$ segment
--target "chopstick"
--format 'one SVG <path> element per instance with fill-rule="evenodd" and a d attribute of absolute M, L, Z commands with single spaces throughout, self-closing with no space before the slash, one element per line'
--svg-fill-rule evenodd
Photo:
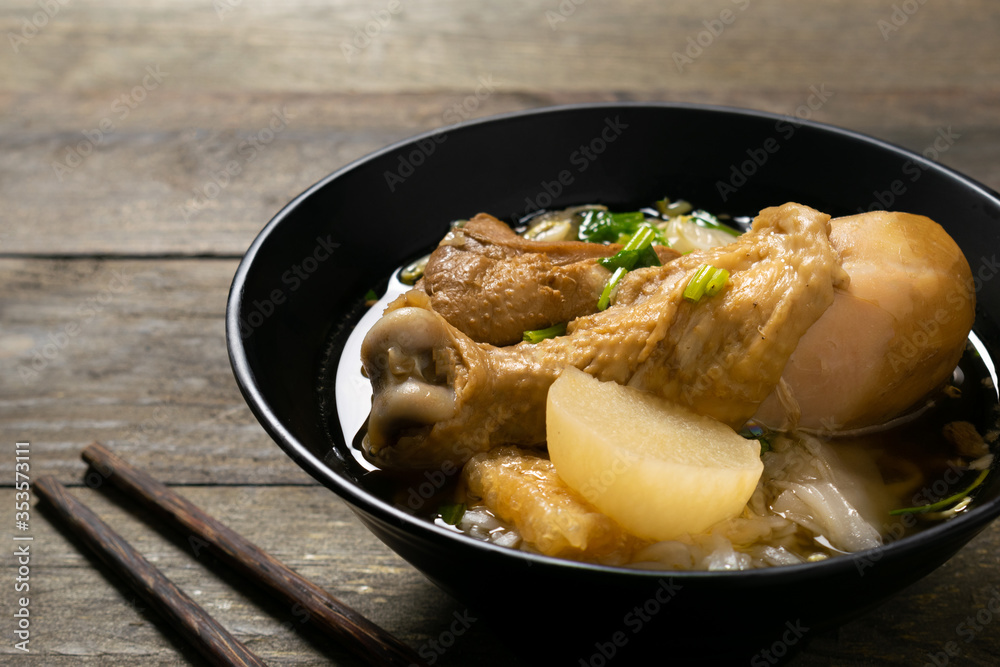
<path fill-rule="evenodd" d="M 348 649 L 372 665 L 399 667 L 427 666 L 415 651 L 378 625 L 370 621 L 315 584 L 300 575 L 234 531 L 210 516 L 145 472 L 132 466 L 96 441 L 82 451 L 82 458 L 109 481 L 129 495 L 141 501 L 160 515 L 201 539 L 213 555 L 262 585 L 287 603 L 300 605 L 308 611 L 310 620 L 321 630 L 334 636 Z"/>
<path fill-rule="evenodd" d="M 34 487 L 40 497 L 48 501 L 57 512 L 96 554 L 162 615 L 214 665 L 227 666 L 231 665 L 264 666 L 264 662 L 248 649 L 104 522 L 84 504 L 69 494 L 66 488 L 52 477 L 47 475 L 37 478 Z"/>

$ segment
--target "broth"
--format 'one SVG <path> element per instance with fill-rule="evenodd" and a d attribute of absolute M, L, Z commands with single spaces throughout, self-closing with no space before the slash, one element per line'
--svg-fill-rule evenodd
<path fill-rule="evenodd" d="M 935 396 L 918 415 L 884 431 L 818 439 L 840 459 L 853 461 L 869 459 L 878 470 L 878 480 L 861 476 L 867 486 L 865 494 L 877 501 L 882 513 L 876 525 L 885 543 L 912 535 L 975 506 L 975 502 L 955 512 L 890 516 L 887 510 L 930 504 L 966 489 L 977 473 L 957 466 L 961 457 L 942 432 L 945 425 L 957 421 L 972 423 L 995 454 L 1000 412 L 991 359 L 984 359 L 985 349 L 973 334 L 949 386 Z M 459 466 L 409 473 L 376 469 L 362 458 L 361 441 L 365 433 L 364 426 L 353 433 L 344 433 L 344 440 L 350 444 L 347 452 L 337 451 L 336 456 L 345 458 L 356 472 L 359 484 L 378 498 L 399 509 L 443 527 L 479 539 L 533 552 L 532 545 L 522 540 L 514 527 L 499 519 L 468 496 Z M 330 393 L 339 369 L 361 376 L 358 360 L 341 356 L 324 366 L 320 383 L 328 428 L 332 434 L 341 428 Z M 801 560 L 813 560 L 843 553 L 831 547 L 823 535 L 799 529 L 783 540 Z M 442 518 L 441 510 L 455 504 L 466 504 L 468 520 L 453 525 Z M 616 564 L 655 568 L 662 564 L 655 560 L 638 563 L 628 560 Z M 638 555 L 643 544 L 632 551 Z"/>
<path fill-rule="evenodd" d="M 852 472 L 843 492 L 849 497 L 853 492 L 881 543 L 912 535 L 966 510 L 973 504 L 941 512 L 890 514 L 890 510 L 931 504 L 967 489 L 979 471 L 964 468 L 974 456 L 962 457 L 943 432 L 948 423 L 969 422 L 995 454 L 998 434 L 998 401 L 994 365 L 978 338 L 973 333 L 950 383 L 918 412 L 885 430 L 832 437 L 804 434 L 772 435 L 776 451 L 764 453 L 765 474 L 742 517 L 717 526 L 704 535 L 654 544 L 633 540 L 625 551 L 598 558 L 574 557 L 625 566 L 659 569 L 740 569 L 821 559 L 847 552 L 836 547 L 822 529 L 802 525 L 786 517 L 793 512 L 772 512 L 778 490 L 766 487 L 768 474 L 798 467 L 795 474 L 809 476 L 796 461 L 829 460 L 828 468 Z M 347 319 L 360 318 L 352 334 L 349 322 L 342 322 L 331 340 L 328 359 L 322 366 L 318 384 L 320 402 L 332 442 L 349 442 L 347 450 L 334 446 L 330 455 L 342 461 L 363 488 L 392 506 L 440 526 L 478 539 L 528 551 L 536 551 L 513 526 L 499 519 L 468 492 L 460 466 L 452 465 L 411 473 L 377 469 L 363 457 L 364 418 L 370 406 L 370 387 L 360 371 L 360 341 L 387 302 L 410 287 L 397 280 L 402 268 L 385 282 L 385 295 L 375 307 L 360 300 Z M 766 523 L 766 538 L 754 537 Z M 453 514 L 460 505 L 463 513 L 460 518 Z M 546 458 L 544 449 L 531 453 Z M 810 480 L 795 478 L 793 484 Z"/>

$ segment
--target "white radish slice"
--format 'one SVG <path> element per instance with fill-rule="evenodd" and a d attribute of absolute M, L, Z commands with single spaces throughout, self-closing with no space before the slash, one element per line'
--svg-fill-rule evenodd
<path fill-rule="evenodd" d="M 565 369 L 548 391 L 546 420 L 549 454 L 561 479 L 632 534 L 655 541 L 675 539 L 687 533 L 701 533 L 718 522 L 741 513 L 761 477 L 760 444 L 755 440 L 745 439 L 723 423 L 635 389 L 610 382 L 602 382 L 573 367 Z"/>

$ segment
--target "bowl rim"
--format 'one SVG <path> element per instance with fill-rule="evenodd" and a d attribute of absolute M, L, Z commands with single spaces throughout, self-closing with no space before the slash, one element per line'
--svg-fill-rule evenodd
<path fill-rule="evenodd" d="M 820 575 L 832 576 L 853 568 L 860 569 L 859 560 L 875 563 L 886 557 L 892 560 L 928 546 L 960 540 L 956 550 L 1000 515 L 1000 497 L 992 499 L 947 521 L 902 538 L 891 540 L 876 548 L 807 563 L 746 570 L 649 570 L 576 561 L 513 549 L 479 540 L 406 512 L 378 498 L 333 471 L 284 426 L 259 389 L 240 331 L 239 319 L 248 272 L 275 230 L 315 193 L 343 175 L 385 155 L 426 139 L 487 124 L 497 124 L 534 116 L 600 109 L 674 109 L 788 122 L 876 147 L 917 163 L 976 191 L 1000 205 L 1000 194 L 976 180 L 913 151 L 876 137 L 826 123 L 773 112 L 722 105 L 682 102 L 611 101 L 564 104 L 513 111 L 454 123 L 405 138 L 353 160 L 322 178 L 285 204 L 256 235 L 236 270 L 227 299 L 226 338 L 231 367 L 241 393 L 261 426 L 291 459 L 324 486 L 333 491 L 354 510 L 407 533 L 443 542 L 456 540 L 455 546 L 486 550 L 499 557 L 521 559 L 543 568 L 576 569 L 614 577 L 623 576 L 658 580 L 666 577 L 688 580 L 771 582 L 776 577 L 793 582 Z"/>

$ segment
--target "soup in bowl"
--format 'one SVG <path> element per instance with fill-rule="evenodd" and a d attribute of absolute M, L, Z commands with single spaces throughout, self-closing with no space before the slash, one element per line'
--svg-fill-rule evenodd
<path fill-rule="evenodd" d="M 753 656 L 794 624 L 815 629 L 841 623 L 938 567 L 1000 513 L 999 486 L 989 469 L 997 402 L 994 365 L 1000 290 L 990 281 L 992 256 L 982 251 L 1000 241 L 1000 199 L 983 186 L 915 154 L 845 130 L 752 111 L 668 104 L 594 104 L 526 112 L 460 125 L 397 144 L 337 171 L 295 199 L 272 220 L 251 246 L 235 277 L 226 320 L 231 359 L 240 388 L 264 428 L 297 463 L 343 498 L 377 536 L 445 590 L 502 627 L 517 618 L 516 647 L 548 664 L 584 664 L 597 646 L 612 645 L 618 660 L 675 652 L 726 659 Z M 440 321 L 429 290 L 400 281 L 410 264 L 445 243 L 454 222 L 485 212 L 512 229 L 531 226 L 539 212 L 605 210 L 612 214 L 654 211 L 665 196 L 685 198 L 748 239 L 764 212 L 796 203 L 815 236 L 784 240 L 813 252 L 837 223 L 863 241 L 879 222 L 886 189 L 898 193 L 887 215 L 907 214 L 932 220 L 963 255 L 968 271 L 958 283 L 966 297 L 946 323 L 920 316 L 906 342 L 920 348 L 920 323 L 972 325 L 967 337 L 943 352 L 939 364 L 915 364 L 919 355 L 896 349 L 904 376 L 920 375 L 913 401 L 899 397 L 911 387 L 898 386 L 876 400 L 852 400 L 858 380 L 836 383 L 859 366 L 846 361 L 828 389 L 811 393 L 809 348 L 795 349 L 805 332 L 830 311 L 828 328 L 842 338 L 877 320 L 832 305 L 848 284 L 840 258 L 825 269 L 826 286 L 805 280 L 795 302 L 773 299 L 772 310 L 801 318 L 792 341 L 780 341 L 783 329 L 761 331 L 768 350 L 708 357 L 707 368 L 681 382 L 657 368 L 689 369 L 658 348 L 649 352 L 666 360 L 641 371 L 610 359 L 599 373 L 593 363 L 577 363 L 583 337 L 613 354 L 621 340 L 595 343 L 592 334 L 617 313 L 689 312 L 693 331 L 703 315 L 728 303 L 757 264 L 733 265 L 729 244 L 658 258 L 663 267 L 632 267 L 596 312 L 561 314 L 568 332 L 532 343 L 459 337 Z M 659 392 L 658 399 L 690 398 L 684 408 L 730 431 L 735 447 L 751 447 L 736 513 L 706 514 L 697 530 L 682 522 L 650 520 L 642 505 L 644 483 L 615 484 L 653 466 L 614 458 L 624 440 L 601 436 L 604 420 L 578 434 L 549 436 L 553 414 L 576 415 L 563 423 L 576 424 L 596 405 L 613 405 L 621 387 Z M 543 542 L 504 508 L 520 491 L 500 482 L 512 456 L 531 477 L 564 481 L 578 504 L 552 517 L 594 515 L 592 523 L 622 530 L 623 551 L 582 552 Z M 429 424 L 402 420 L 424 398 L 434 427 L 453 416 L 433 395 L 454 392 L 442 354 L 417 363 L 390 352 L 447 336 L 464 355 L 486 358 L 483 377 L 500 384 L 470 400 L 480 411 L 439 441 L 461 457 L 439 456 L 440 448 L 411 447 Z M 818 527 L 804 540 L 802 527 L 830 514 L 813 502 L 811 518 L 800 510 L 821 486 L 799 490 L 817 460 L 830 471 L 851 470 L 858 491 L 825 498 L 828 507 L 848 501 L 846 516 L 867 516 L 872 535 L 859 526 Z M 372 378 L 414 364 L 430 382 L 374 402 L 393 418 L 373 421 Z M 707 540 L 720 521 L 738 521 L 754 503 L 775 534 L 749 548 L 735 525 Z M 377 335 L 384 304 L 402 297 L 414 318 L 390 337 Z M 726 280 L 691 300 L 683 295 L 702 265 L 730 271 Z M 836 390 L 841 406 L 836 419 L 809 407 Z M 691 462 L 658 450 L 651 460 L 675 473 Z M 713 379 L 705 390 L 690 391 L 713 365 L 740 378 Z M 524 363 L 511 379 L 512 393 L 500 391 L 513 349 Z M 547 368 L 549 381 L 517 385 L 524 368 Z M 571 367 L 613 387 L 588 388 L 563 371 Z M 679 296 L 654 309 L 648 302 L 666 284 Z M 769 492 L 759 481 L 769 475 L 800 474 Z M 869 393 L 893 380 L 868 371 Z M 310 272 L 289 283 L 289 271 L 310 259 Z M 788 393 L 772 398 L 782 383 L 801 410 L 789 410 Z M 600 302 L 608 282 L 599 275 L 593 288 Z M 934 312 L 952 307 L 946 287 Z M 674 219 L 667 201 L 656 225 Z M 548 438 L 588 446 L 554 448 Z M 563 405 L 547 404 L 558 385 Z M 630 394 L 616 414 L 630 415 Z M 786 293 L 762 288 L 761 299 Z M 803 265 L 818 275 L 815 256 Z M 474 334 L 492 336 L 502 323 Z"/>

